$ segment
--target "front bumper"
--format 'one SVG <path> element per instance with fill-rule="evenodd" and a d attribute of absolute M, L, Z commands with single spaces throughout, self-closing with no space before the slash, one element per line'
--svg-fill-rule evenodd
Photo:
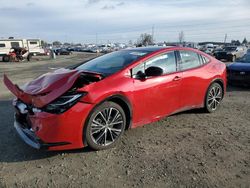
<path fill-rule="evenodd" d="M 18 134 L 22 139 L 25 143 L 32 147 L 37 149 L 56 150 L 60 150 L 75 149 L 84 147 L 83 138 L 83 128 L 87 117 L 93 105 L 80 102 L 77 103 L 67 111 L 61 114 L 53 114 L 45 112 L 41 112 L 31 113 L 27 112 L 22 114 L 15 105 L 16 110 L 17 108 L 14 125 Z"/>
<path fill-rule="evenodd" d="M 216 59 L 221 60 L 221 59 L 228 60 L 226 61 L 232 60 L 233 55 L 232 54 L 222 53 L 217 53 L 215 54 L 214 54 Z"/>
<path fill-rule="evenodd" d="M 249 72 L 241 71 L 234 71 L 228 70 L 227 73 L 227 77 L 228 83 L 232 84 L 243 85 L 250 85 L 250 72 L 248 71 Z"/>
<path fill-rule="evenodd" d="M 38 137 L 36 137 L 34 133 L 31 129 L 25 128 L 23 128 L 23 124 L 22 126 L 18 121 L 15 120 L 14 122 L 14 126 L 18 134 L 23 141 L 30 146 L 36 149 L 40 149 L 42 148 L 42 144 Z"/>
<path fill-rule="evenodd" d="M 48 147 L 60 146 L 70 144 L 69 142 L 65 142 L 49 143 L 45 143 L 35 135 L 34 131 L 31 129 L 26 128 L 16 120 L 14 122 L 14 126 L 18 134 L 23 141 L 28 145 L 36 149 L 44 149 L 46 150 L 50 148 Z"/>

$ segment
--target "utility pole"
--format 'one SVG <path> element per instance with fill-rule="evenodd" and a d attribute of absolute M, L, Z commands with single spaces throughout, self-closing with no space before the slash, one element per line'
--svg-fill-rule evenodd
<path fill-rule="evenodd" d="M 225 34 L 224 42 L 224 46 L 225 45 L 227 38 L 227 34 Z"/>
<path fill-rule="evenodd" d="M 153 24 L 152 29 L 152 35 L 151 33 L 152 37 L 153 43 L 154 41 L 154 28 L 155 26 Z"/>

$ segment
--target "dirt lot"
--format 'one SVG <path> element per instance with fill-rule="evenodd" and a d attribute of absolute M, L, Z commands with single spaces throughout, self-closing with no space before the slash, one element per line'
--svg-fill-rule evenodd
<path fill-rule="evenodd" d="M 0 83 L 0 187 L 93 187 L 250 187 L 250 89 L 244 88 L 228 87 L 227 94 L 221 107 L 216 113 L 210 114 L 204 113 L 200 110 L 193 110 L 175 115 L 137 129 L 127 130 L 117 147 L 109 150 L 94 152 L 87 148 L 80 150 L 61 152 L 47 152 L 35 150 L 26 145 L 20 140 L 13 127 L 13 110 L 11 106 L 10 95 L 6 90 L 1 81 Z M 55 67 L 59 67 L 79 62 L 92 56 L 88 54 L 76 54 L 78 55 L 60 57 L 56 60 L 50 61 L 45 60 L 36 62 L 8 64 L 0 62 L 0 78 L 2 79 L 3 72 L 7 73 L 17 83 L 22 84 L 43 73 L 51 70 Z"/>

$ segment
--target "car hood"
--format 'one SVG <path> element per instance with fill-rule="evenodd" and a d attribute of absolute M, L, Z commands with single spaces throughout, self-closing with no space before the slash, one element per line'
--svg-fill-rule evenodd
<path fill-rule="evenodd" d="M 250 63 L 236 62 L 231 64 L 227 67 L 229 70 L 244 71 L 250 71 Z"/>
<path fill-rule="evenodd" d="M 78 79 L 83 72 L 84 71 L 65 69 L 64 67 L 53 72 L 47 73 L 43 75 L 40 76 L 34 80 L 28 83 L 21 87 L 17 85 L 12 83 L 10 79 L 5 75 L 4 76 L 4 83 L 6 86 L 14 95 L 25 103 L 34 105 L 36 107 L 40 108 L 48 104 L 72 88 L 77 79 Z"/>

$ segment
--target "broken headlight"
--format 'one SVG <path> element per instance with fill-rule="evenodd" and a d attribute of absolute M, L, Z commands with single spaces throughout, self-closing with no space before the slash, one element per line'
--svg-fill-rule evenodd
<path fill-rule="evenodd" d="M 77 93 L 73 94 L 68 93 L 61 96 L 44 107 L 43 110 L 47 112 L 52 113 L 59 114 L 64 112 L 71 108 L 74 105 L 80 100 L 80 98 L 87 94 L 88 93 Z"/>

